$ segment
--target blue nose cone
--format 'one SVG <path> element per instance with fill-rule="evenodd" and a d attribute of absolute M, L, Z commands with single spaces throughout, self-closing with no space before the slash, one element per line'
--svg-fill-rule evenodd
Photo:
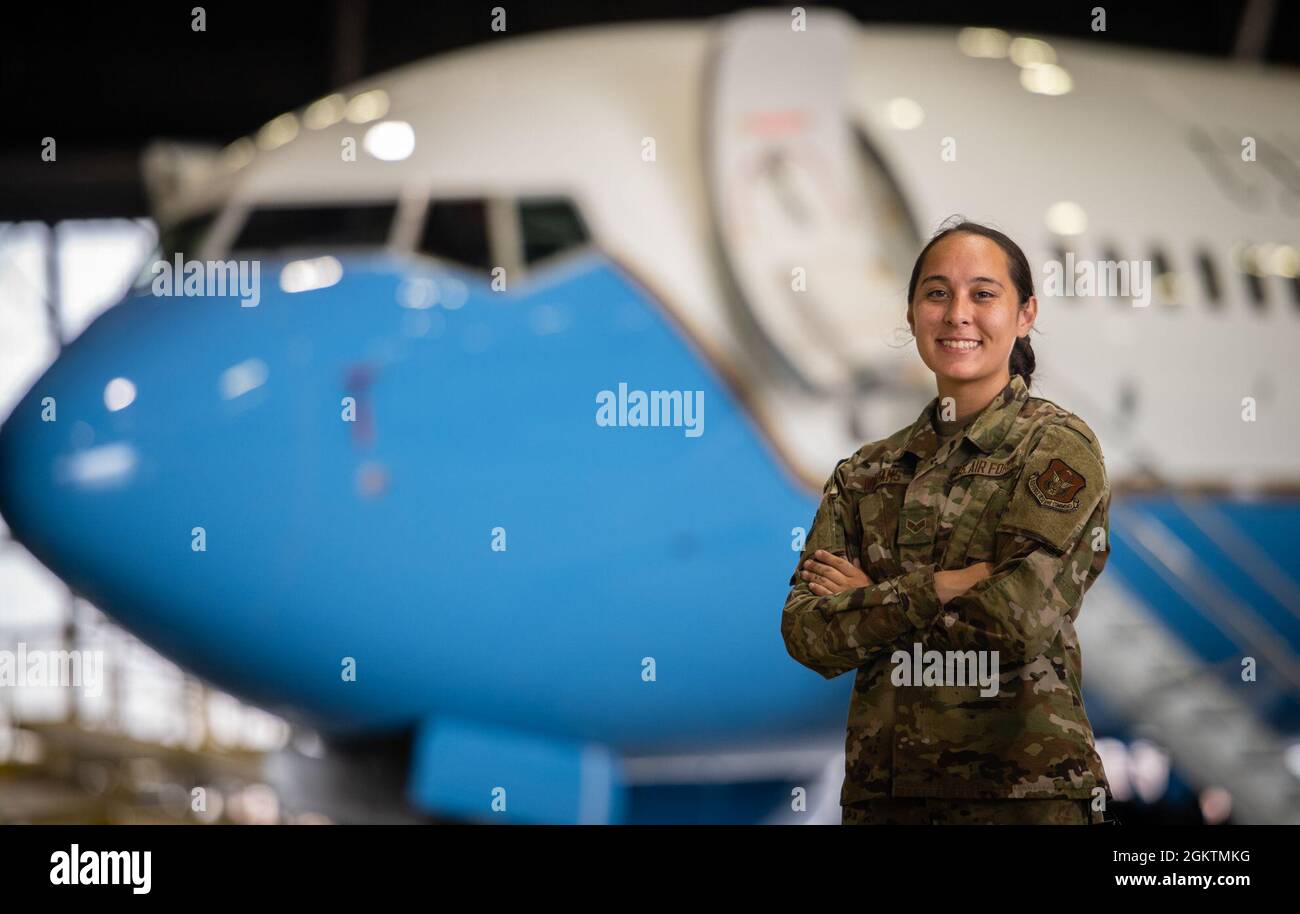
<path fill-rule="evenodd" d="M 373 664 L 362 682 L 340 690 L 340 658 L 376 654 L 389 629 L 353 625 L 355 612 L 414 599 L 385 565 L 393 550 L 365 531 L 394 530 L 409 543 L 420 535 L 419 520 L 446 502 L 441 476 L 421 471 L 445 440 L 434 399 L 384 411 L 374 404 L 394 392 L 447 390 L 446 378 L 417 373 L 444 370 L 425 287 L 448 278 L 382 257 L 328 258 L 335 275 L 282 262 L 262 261 L 257 305 L 245 308 L 237 295 L 160 296 L 141 289 L 102 315 L 69 345 L 8 417 L 0 434 L 0 508 L 15 537 L 67 583 L 153 647 L 200 676 L 271 710 L 297 709 L 347 728 L 352 721 L 382 722 L 411 712 L 384 698 L 386 665 Z M 398 467 L 395 452 L 406 418 L 417 410 L 430 439 L 409 450 L 412 467 Z M 410 617 L 437 620 L 424 595 Z M 388 491 L 400 470 L 406 482 L 399 499 Z M 342 420 L 351 407 L 358 421 Z"/>
<path fill-rule="evenodd" d="M 356 475 L 355 429 L 338 421 L 340 401 L 354 382 L 348 370 L 369 364 L 366 348 L 401 311 L 394 290 L 401 277 L 393 270 L 362 264 L 327 287 L 301 293 L 283 287 L 281 264 L 265 262 L 256 307 L 244 307 L 238 295 L 160 295 L 145 287 L 104 313 L 62 352 L 9 416 L 0 435 L 0 508 L 16 539 L 66 582 L 162 652 L 209 678 L 270 702 L 280 685 L 242 678 L 239 671 L 285 671 L 290 604 L 306 531 L 305 493 L 322 472 L 351 481 Z M 249 602 L 250 581 L 261 599 Z"/>
<path fill-rule="evenodd" d="M 139 454 L 129 435 L 130 418 L 113 415 L 134 399 L 134 384 L 126 377 L 107 370 L 94 338 L 102 334 L 88 332 L 88 337 L 71 345 L 39 379 L 0 427 L 0 511 L 15 538 L 77 589 L 87 593 L 92 580 L 82 560 L 102 555 L 103 536 L 110 531 L 102 526 L 105 509 L 131 487 L 140 469 Z"/>
<path fill-rule="evenodd" d="M 207 301 L 157 299 L 147 293 L 134 294 L 102 315 L 71 343 L 27 392 L 0 429 L 0 510 L 16 539 L 78 591 L 99 603 L 112 597 L 118 584 L 141 573 L 139 546 L 151 544 L 147 535 L 160 507 L 150 499 L 150 485 L 176 455 L 156 433 L 170 427 L 171 442 L 178 445 L 194 432 L 176 420 L 176 396 L 185 394 L 188 380 L 178 368 L 198 347 L 183 325 L 195 325 L 211 306 Z"/>

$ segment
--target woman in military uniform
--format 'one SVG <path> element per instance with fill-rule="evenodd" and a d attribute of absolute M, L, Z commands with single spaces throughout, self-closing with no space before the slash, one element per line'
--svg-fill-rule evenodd
<path fill-rule="evenodd" d="M 939 231 L 918 256 L 909 281 L 907 318 L 921 358 L 934 373 L 938 394 L 912 424 L 840 461 L 827 482 L 782 614 L 782 634 L 791 657 L 827 678 L 856 670 L 847 726 L 845 779 L 841 797 L 844 823 L 1099 823 L 1111 796 L 1081 697 L 1082 660 L 1074 625 L 1085 594 L 1109 558 L 1109 487 L 1099 441 L 1080 417 L 1027 391 L 1036 362 L 1028 337 L 1038 310 L 1026 255 L 1007 235 L 978 224 L 962 222 Z"/>

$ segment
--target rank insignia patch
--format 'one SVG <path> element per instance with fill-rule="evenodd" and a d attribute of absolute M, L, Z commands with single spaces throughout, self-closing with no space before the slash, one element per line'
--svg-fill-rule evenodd
<path fill-rule="evenodd" d="M 1030 491 L 1041 506 L 1061 511 L 1075 511 L 1079 506 L 1078 494 L 1086 485 L 1086 479 L 1062 460 L 1054 457 L 1040 474 L 1030 476 L 1027 484 Z"/>

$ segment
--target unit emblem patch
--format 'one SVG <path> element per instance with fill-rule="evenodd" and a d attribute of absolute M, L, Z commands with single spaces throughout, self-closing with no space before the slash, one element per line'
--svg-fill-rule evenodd
<path fill-rule="evenodd" d="M 1028 480 L 1028 488 L 1040 505 L 1059 511 L 1075 511 L 1079 506 L 1078 494 L 1086 485 L 1086 479 L 1080 474 L 1059 458 L 1053 458 L 1040 474 L 1030 476 Z"/>

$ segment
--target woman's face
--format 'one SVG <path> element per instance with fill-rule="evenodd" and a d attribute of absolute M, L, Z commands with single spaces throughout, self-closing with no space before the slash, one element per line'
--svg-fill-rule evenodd
<path fill-rule="evenodd" d="M 952 233 L 934 245 L 925 256 L 914 298 L 909 307 L 908 320 L 923 362 L 942 380 L 965 383 L 1007 372 L 1009 359 L 1016 339 L 1028 333 L 1036 316 L 1036 298 L 1031 297 L 1023 308 L 1019 307 L 1018 294 L 1009 276 L 1007 255 L 993 240 L 966 233 Z"/>

